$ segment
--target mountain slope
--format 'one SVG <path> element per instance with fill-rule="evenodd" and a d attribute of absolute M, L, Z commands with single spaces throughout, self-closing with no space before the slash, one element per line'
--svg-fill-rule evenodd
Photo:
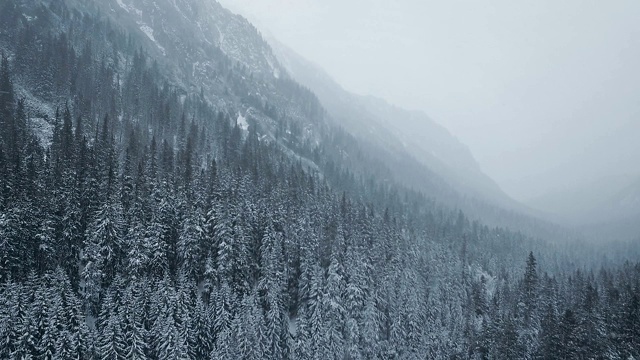
<path fill-rule="evenodd" d="M 390 184 L 400 184 L 418 191 L 450 208 L 461 208 L 473 219 L 480 219 L 490 225 L 516 228 L 532 235 L 544 234 L 556 238 L 566 237 L 564 230 L 520 214 L 524 211 L 516 206 L 481 172 L 467 149 L 447 132 L 420 114 L 406 112 L 375 100 L 359 98 L 349 95 L 329 97 L 326 93 L 345 93 L 330 80 L 321 82 L 317 92 L 328 100 L 326 107 L 333 108 L 333 112 L 327 112 L 314 93 L 297 84 L 279 63 L 270 47 L 252 25 L 240 16 L 230 13 L 214 1 L 182 1 L 178 0 L 138 1 L 112 0 L 107 1 L 69 0 L 70 7 L 82 12 L 98 13 L 144 46 L 145 51 L 153 56 L 158 71 L 167 76 L 170 84 L 184 101 L 191 96 L 206 99 L 207 103 L 235 119 L 246 119 L 245 132 L 253 124 L 259 135 L 276 143 L 307 166 L 318 171 L 318 156 L 322 156 L 359 177 L 374 177 Z M 124 117 L 138 117 L 141 110 L 138 105 L 125 111 Z M 127 69 L 132 63 L 115 59 L 116 71 Z M 413 132 L 427 135 L 426 139 L 406 136 Z M 47 116 L 51 119 L 55 106 L 48 106 Z M 403 126 L 396 126 L 397 119 L 402 120 Z M 340 186 L 341 180 L 337 180 L 333 185 Z M 124 42 L 120 47 L 131 47 Z M 332 176 L 343 177 L 339 172 Z"/>
<path fill-rule="evenodd" d="M 173 0 L 149 1 L 112 0 L 100 3 L 101 10 L 111 19 L 127 26 L 132 33 L 138 33 L 141 40 L 147 42 L 151 50 L 157 54 L 159 63 L 168 66 L 178 85 L 193 93 L 202 93 L 212 104 L 223 107 L 234 106 L 236 112 L 255 119 L 270 136 L 276 138 L 278 117 L 286 118 L 295 127 L 294 132 L 313 137 L 303 141 L 328 141 L 332 138 L 344 138 L 324 124 L 339 124 L 346 132 L 347 137 L 355 137 L 357 142 L 331 155 L 355 172 L 366 173 L 375 168 L 378 175 L 421 191 L 453 207 L 460 205 L 460 188 L 456 187 L 452 176 L 446 176 L 444 161 L 432 161 L 440 168 L 426 166 L 404 148 L 388 126 L 388 119 L 379 118 L 379 132 L 361 136 L 362 123 L 343 121 L 350 117 L 350 109 L 345 108 L 343 112 L 325 113 L 324 108 L 317 100 L 314 93 L 304 93 L 284 69 L 267 43 L 252 25 L 243 18 L 227 11 L 214 1 L 202 1 L 198 2 Z M 224 69 L 210 60 L 219 51 L 230 64 L 226 66 L 240 72 L 241 79 L 229 81 Z M 457 156 L 466 160 L 469 151 L 460 146 L 450 149 L 445 145 L 437 149 L 444 156 Z M 376 102 L 364 102 L 360 103 L 367 113 L 375 112 Z M 435 146 L 444 129 L 437 128 L 439 134 L 430 139 Z M 295 145 L 286 145 L 295 153 Z M 375 159 L 363 162 L 363 156 Z M 464 155 L 452 154 L 457 150 Z"/>
<path fill-rule="evenodd" d="M 232 14 L 215 1 L 158 0 L 111 0 L 97 3 L 101 11 L 113 21 L 124 25 L 158 56 L 158 63 L 167 67 L 176 85 L 193 94 L 201 94 L 216 107 L 232 108 L 233 116 L 240 114 L 261 127 L 259 131 L 273 139 L 283 134 L 277 141 L 309 163 L 309 154 L 299 154 L 300 142 L 317 143 L 327 151 L 326 143 L 339 137 L 346 146 L 335 151 L 330 156 L 356 173 L 367 176 L 373 172 L 376 176 L 417 190 L 450 207 L 463 209 L 473 218 L 481 219 L 491 224 L 526 229 L 517 223 L 532 222 L 527 219 L 511 219 L 517 213 L 533 214 L 503 193 L 495 183 L 482 172 L 467 148 L 440 126 L 421 113 L 405 111 L 376 99 L 356 96 L 346 92 L 314 66 L 277 45 L 275 53 L 252 24 L 241 16 Z M 278 124 L 283 118 L 292 131 L 278 129 Z M 91 1 L 75 0 L 79 7 L 92 5 Z M 345 130 L 347 137 L 335 133 L 335 125 Z M 310 88 L 313 93 L 299 87 L 297 81 Z M 229 71 L 236 71 L 238 76 L 229 75 Z M 301 142 L 293 133 L 302 135 Z M 357 140 L 354 144 L 348 137 Z M 486 209 L 493 206 L 501 209 Z"/>
<path fill-rule="evenodd" d="M 270 39 L 277 57 L 292 76 L 317 94 L 321 102 L 338 123 L 360 139 L 374 143 L 374 145 L 390 149 L 405 156 L 413 157 L 462 194 L 490 202 L 511 209 L 523 209 L 505 194 L 494 181 L 484 174 L 468 149 L 446 130 L 421 112 L 405 110 L 389 104 L 383 100 L 368 96 L 360 96 L 347 92 L 320 68 L 303 58 L 275 39 Z"/>
<path fill-rule="evenodd" d="M 345 129 L 364 145 L 368 152 L 381 160 L 391 171 L 389 176 L 392 180 L 420 191 L 449 207 L 462 209 L 468 216 L 490 225 L 517 229 L 531 235 L 557 240 L 580 237 L 579 232 L 557 224 L 556 219 L 549 217 L 544 213 L 517 202 L 504 193 L 494 181 L 483 173 L 467 147 L 461 143 L 444 128 L 436 123 L 422 112 L 402 109 L 370 96 L 360 96 L 347 92 L 323 70 L 274 39 L 270 38 L 276 56 L 290 75 L 312 90 L 330 115 L 329 121 Z"/>

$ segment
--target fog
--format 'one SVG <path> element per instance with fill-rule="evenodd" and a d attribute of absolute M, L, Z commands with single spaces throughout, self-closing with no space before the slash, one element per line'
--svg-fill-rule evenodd
<path fill-rule="evenodd" d="M 222 0 L 222 4 L 247 17 L 258 27 L 322 67 L 347 89 L 356 93 L 376 95 L 405 108 L 423 110 L 469 147 L 483 170 L 514 198 L 544 208 L 547 204 L 539 198 L 572 190 L 589 194 L 604 187 L 620 187 L 640 177 L 640 2 L 634 0 L 620 1 L 519 1 L 327 0 Z"/>

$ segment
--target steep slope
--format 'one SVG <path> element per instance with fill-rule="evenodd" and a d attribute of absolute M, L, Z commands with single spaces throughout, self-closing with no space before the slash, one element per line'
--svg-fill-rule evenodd
<path fill-rule="evenodd" d="M 217 47 L 233 61 L 245 64 L 253 75 L 278 77 L 280 70 L 271 50 L 262 40 L 256 29 L 246 19 L 228 12 L 217 2 L 212 0 L 200 1 L 176 0 L 111 0 L 100 2 L 89 2 L 80 0 L 80 3 L 97 4 L 117 21 L 142 31 L 146 36 L 158 49 L 161 55 L 175 61 L 182 60 L 182 64 L 191 69 L 193 73 L 205 72 L 208 65 L 205 58 L 212 47 Z"/>
<path fill-rule="evenodd" d="M 478 198 L 504 207 L 522 209 L 502 191 L 496 183 L 483 173 L 467 147 L 462 144 L 444 128 L 436 123 L 422 112 L 405 110 L 390 104 L 383 100 L 368 96 L 360 96 L 347 92 L 320 68 L 297 54 L 292 50 L 274 39 L 269 39 L 275 50 L 276 55 L 287 70 L 292 76 L 317 94 L 321 102 L 336 120 L 356 137 L 400 154 L 413 157 L 462 194 Z"/>
<path fill-rule="evenodd" d="M 380 152 L 384 163 L 392 167 L 392 174 L 401 174 L 393 180 L 403 182 L 418 189 L 425 190 L 431 195 L 447 202 L 456 192 L 494 201 L 498 199 L 501 192 L 480 170 L 467 149 L 458 142 L 446 131 L 421 114 L 406 112 L 388 105 L 379 100 L 346 96 L 327 100 L 327 94 L 336 94 L 336 86 L 323 90 L 302 82 L 322 98 L 323 104 L 329 111 L 333 122 L 341 125 L 360 142 L 370 144 L 366 149 Z M 279 108 L 285 108 L 287 99 L 273 98 L 278 92 L 277 86 L 269 86 L 282 77 L 288 77 L 268 45 L 254 27 L 243 18 L 227 11 L 214 1 L 193 2 L 189 1 L 120 1 L 105 2 L 121 21 L 126 16 L 134 29 L 139 28 L 158 49 L 160 54 L 182 69 L 180 79 L 190 79 L 192 87 L 204 89 L 205 96 L 220 93 L 220 89 L 212 88 L 210 84 L 216 82 L 216 75 L 210 77 L 206 69 L 209 65 L 206 53 L 199 53 L 198 49 L 212 47 L 217 48 L 233 61 L 243 65 L 255 80 L 254 84 L 260 91 L 248 93 L 260 102 L 268 102 Z M 415 169 L 420 162 L 427 168 L 418 170 L 413 173 L 402 173 L 399 167 L 393 170 L 393 164 L 403 163 L 402 168 Z M 184 43 L 185 34 L 196 34 L 193 44 Z M 500 205 L 507 204 L 507 198 L 502 194 Z M 294 69 L 286 58 L 288 73 Z M 307 121 L 304 115 L 295 120 L 303 122 Z M 419 161 L 411 166 L 412 157 Z M 299 81 L 295 70 L 292 77 Z M 339 102 L 346 106 L 331 106 Z M 410 134 L 420 134 L 418 139 Z"/>
<path fill-rule="evenodd" d="M 193 1 L 185 0 L 111 0 L 101 1 L 73 0 L 68 2 L 82 11 L 94 12 L 98 11 L 112 23 L 120 26 L 145 45 L 145 50 L 152 54 L 163 72 L 169 75 L 173 84 L 179 87 L 187 94 L 203 95 L 214 107 L 235 109 L 233 116 L 257 117 L 261 118 L 261 125 L 271 133 L 275 132 L 277 118 L 286 117 L 288 121 L 295 121 L 304 134 L 318 133 L 309 131 L 308 127 L 318 126 L 323 118 L 323 111 L 313 95 L 300 90 L 298 85 L 285 76 L 281 76 L 282 71 L 270 48 L 257 31 L 247 20 L 228 11 L 214 0 Z"/>
<path fill-rule="evenodd" d="M 277 140 L 297 156 L 301 155 L 298 150 L 300 142 L 312 142 L 330 152 L 325 142 L 338 140 L 346 145 L 329 154 L 337 163 L 345 164 L 351 171 L 366 176 L 372 172 L 390 181 L 414 188 L 452 207 L 461 206 L 464 187 L 451 175 L 450 167 L 442 164 L 451 162 L 466 167 L 475 164 L 467 162 L 468 150 L 458 145 L 447 148 L 447 140 L 441 142 L 440 135 L 449 136 L 441 127 L 425 142 L 433 143 L 433 149 L 447 158 L 441 161 L 432 155 L 432 166 L 428 166 L 407 150 L 407 146 L 415 148 L 417 142 L 412 140 L 408 145 L 399 141 L 387 117 L 374 117 L 378 130 L 362 134 L 363 126 L 361 112 L 381 114 L 376 108 L 378 104 L 372 101 L 359 101 L 362 111 L 353 112 L 352 108 L 341 108 L 332 113 L 327 114 L 315 94 L 300 88 L 274 55 L 271 47 L 250 23 L 240 16 L 231 13 L 214 1 L 196 1 L 164 0 L 154 1 L 110 0 L 99 3 L 100 8 L 114 23 L 123 24 L 142 41 L 146 42 L 150 51 L 157 55 L 158 63 L 172 73 L 176 84 L 192 94 L 201 94 L 217 107 L 233 107 L 237 113 L 260 125 L 262 134 Z M 292 129 L 279 132 L 278 125 L 283 119 Z M 80 8 L 87 2 L 75 0 Z M 230 76 L 228 68 L 238 73 Z M 473 195 L 480 198 L 480 193 L 476 190 Z M 343 119 L 355 119 L 347 123 Z M 222 58 L 223 67 L 217 59 Z"/>
<path fill-rule="evenodd" d="M 557 240 L 580 237 L 580 232 L 558 224 L 553 217 L 548 217 L 542 212 L 518 203 L 503 192 L 495 182 L 483 173 L 467 147 L 462 144 L 444 128 L 437 124 L 422 112 L 404 110 L 379 99 L 355 95 L 346 91 L 318 66 L 300 56 L 275 39 L 269 39 L 280 62 L 291 76 L 314 91 L 329 114 L 329 121 L 345 129 L 361 143 L 364 149 L 382 162 L 390 171 L 387 178 L 420 191 L 449 207 L 462 209 L 470 218 L 479 220 L 489 225 L 517 229 L 529 235 Z"/>
<path fill-rule="evenodd" d="M 138 1 L 112 0 L 104 1 L 70 0 L 66 3 L 78 13 L 99 13 L 118 31 L 124 31 L 132 40 L 123 41 L 119 47 L 130 49 L 133 40 L 145 45 L 143 50 L 154 57 L 154 69 L 166 76 L 171 87 L 179 94 L 181 101 L 193 97 L 206 100 L 209 105 L 235 119 L 243 119 L 242 128 L 246 133 L 252 125 L 259 136 L 278 145 L 288 154 L 309 168 L 333 179 L 332 184 L 338 189 L 348 191 L 355 190 L 344 186 L 344 179 L 350 176 L 378 179 L 388 184 L 398 184 L 418 191 L 450 208 L 461 208 L 473 219 L 480 219 L 490 225 L 515 228 L 537 236 L 566 237 L 564 230 L 513 211 L 516 207 L 482 174 L 467 150 L 442 128 L 424 119 L 424 115 L 410 113 L 373 100 L 344 96 L 327 97 L 326 93 L 343 91 L 330 81 L 323 81 L 328 87 L 318 87 L 318 94 L 328 99 L 327 104 L 321 104 L 315 94 L 295 82 L 285 69 L 292 64 L 280 65 L 271 48 L 253 26 L 240 16 L 232 14 L 214 1 L 182 1 L 178 0 Z M 56 100 L 45 94 L 45 112 L 39 116 L 52 118 Z M 113 59 L 116 72 L 136 65 L 124 59 Z M 139 117 L 141 109 L 138 105 L 125 109 L 124 118 Z M 406 132 L 428 134 L 427 139 L 406 137 Z M 21 21 L 38 18 L 36 13 L 26 11 Z M 331 166 L 322 170 L 319 159 L 326 159 Z M 396 127 L 396 118 L 400 118 L 408 125 Z M 57 32 L 66 27 L 62 18 Z M 325 107 L 334 109 L 333 113 L 326 113 Z M 52 7 L 57 2 L 43 1 Z M 106 59 L 111 55 L 109 50 L 103 55 Z M 414 131 L 425 123 L 427 128 Z M 34 83 L 27 88 L 39 88 Z"/>

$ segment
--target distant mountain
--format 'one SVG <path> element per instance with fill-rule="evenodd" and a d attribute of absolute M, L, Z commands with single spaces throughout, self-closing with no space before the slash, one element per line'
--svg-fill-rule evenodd
<path fill-rule="evenodd" d="M 275 138 L 277 132 L 274 112 L 280 112 L 300 124 L 303 136 L 318 141 L 333 131 L 320 125 L 325 122 L 337 125 L 357 140 L 355 148 L 335 154 L 354 171 L 377 169 L 378 175 L 418 190 L 452 207 L 463 207 L 467 196 L 511 209 L 515 208 L 514 203 L 482 172 L 469 150 L 446 130 L 421 113 L 403 110 L 378 99 L 353 95 L 345 91 L 318 68 L 281 46 L 271 46 L 248 20 L 230 12 L 214 1 L 159 0 L 155 1 L 113 0 L 99 3 L 103 12 L 116 22 L 125 24 L 157 53 L 160 65 L 164 64 L 180 86 L 195 93 L 201 93 L 217 106 L 224 107 L 231 105 L 251 121 L 255 120 L 269 136 Z M 230 62 L 230 67 L 237 67 L 245 73 L 242 87 L 228 81 L 228 75 L 216 70 L 210 57 L 220 51 Z M 286 89 L 297 87 L 296 81 L 313 91 L 304 98 Z M 378 164 L 367 164 L 357 160 L 359 152 L 371 155 Z M 295 146 L 279 141 L 295 153 Z M 314 103 L 316 95 L 321 102 Z"/>
<path fill-rule="evenodd" d="M 288 47 L 272 37 L 266 36 L 273 49 L 273 53 L 287 73 L 294 79 L 313 91 L 329 114 L 328 120 L 343 128 L 365 145 L 368 152 L 377 157 L 392 171 L 388 174 L 392 180 L 421 191 L 448 206 L 461 209 L 472 218 L 494 226 L 514 228 L 533 236 L 540 236 L 552 239 L 576 238 L 576 233 L 557 223 L 556 219 L 533 207 L 522 204 L 512 199 L 488 176 L 484 173 L 468 148 L 447 130 L 422 112 L 403 109 L 378 98 L 354 94 L 347 91 L 319 66 L 304 58 Z"/>
<path fill-rule="evenodd" d="M 626 176 L 606 176 L 594 181 L 568 186 L 550 191 L 543 195 L 524 201 L 527 205 L 540 210 L 557 217 L 565 222 L 577 224 L 592 216 L 595 210 L 604 208 L 605 204 L 626 188 L 632 185 L 635 179 L 633 176 L 628 175 Z"/>
<path fill-rule="evenodd" d="M 640 177 L 635 182 L 625 188 L 610 199 L 603 207 L 601 212 L 603 221 L 601 234 L 618 234 L 620 238 L 638 239 L 640 236 Z"/>
<path fill-rule="evenodd" d="M 444 128 L 420 111 L 410 111 L 390 104 L 384 100 L 370 96 L 360 96 L 346 91 L 320 67 L 305 59 L 286 46 L 273 39 L 269 39 L 274 49 L 274 53 L 293 78 L 311 89 L 315 93 L 331 115 L 338 123 L 359 139 L 404 155 L 412 157 L 429 169 L 462 195 L 473 197 L 510 209 L 524 209 L 518 204 L 508 197 L 490 177 L 483 173 L 469 149 Z"/>
<path fill-rule="evenodd" d="M 640 234 L 640 178 L 633 175 L 624 175 L 618 176 L 610 175 L 582 185 L 550 192 L 542 196 L 526 201 L 526 205 L 546 213 L 546 217 L 555 219 L 559 222 L 582 230 L 584 234 L 591 237 L 600 238 L 604 236 L 618 238 L 637 238 Z"/>

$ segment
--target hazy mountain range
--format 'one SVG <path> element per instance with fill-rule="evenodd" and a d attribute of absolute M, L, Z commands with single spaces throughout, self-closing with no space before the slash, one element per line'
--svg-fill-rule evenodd
<path fill-rule="evenodd" d="M 273 39 L 266 41 L 256 28 L 241 16 L 232 14 L 215 1 L 194 2 L 177 0 L 138 1 L 120 0 L 97 2 L 74 0 L 79 9 L 99 8 L 104 15 L 125 26 L 141 41 L 148 44 L 148 51 L 156 54 L 158 65 L 166 70 L 176 84 L 191 93 L 202 93 L 212 104 L 222 106 L 233 105 L 242 117 L 261 122 L 265 128 L 271 128 L 270 136 L 274 135 L 276 128 L 272 120 L 264 116 L 251 105 L 259 103 L 277 108 L 297 118 L 302 125 L 304 135 L 314 139 L 323 131 L 321 125 L 312 122 L 298 109 L 291 108 L 294 102 L 278 89 L 283 83 L 293 80 L 310 89 L 319 101 L 316 111 L 319 117 L 341 128 L 358 140 L 360 149 L 374 155 L 383 164 L 390 179 L 419 190 L 445 204 L 465 210 L 471 217 L 483 219 L 487 223 L 503 226 L 519 226 L 522 230 L 532 225 L 555 228 L 549 221 L 571 226 L 578 224 L 593 224 L 598 208 L 606 207 L 608 216 L 602 218 L 603 223 L 616 222 L 629 214 L 628 208 L 633 201 L 616 199 L 623 193 L 611 194 L 611 201 L 600 200 L 572 209 L 562 204 L 580 204 L 567 196 L 571 193 L 583 198 L 584 190 L 574 189 L 538 198 L 523 205 L 508 197 L 492 179 L 482 172 L 469 149 L 444 128 L 421 112 L 402 109 L 377 98 L 352 94 L 346 91 L 320 68 Z M 228 87 L 211 62 L 210 55 L 220 51 L 233 63 L 243 66 L 252 77 L 244 80 L 248 84 L 246 94 L 229 94 Z M 614 210 L 619 204 L 625 204 L 626 208 Z"/>
<path fill-rule="evenodd" d="M 482 172 L 469 150 L 445 129 L 421 112 L 409 111 L 391 105 L 380 99 L 358 96 L 345 91 L 319 68 L 276 42 L 275 50 L 251 24 L 241 16 L 232 14 L 215 1 L 194 2 L 177 0 L 151 1 L 114 0 L 97 3 L 103 13 L 128 27 L 140 40 L 149 44 L 149 50 L 157 54 L 159 66 L 166 68 L 183 88 L 194 93 L 203 93 L 214 104 L 228 104 L 234 97 L 223 96 L 225 87 L 220 74 L 213 71 L 209 58 L 211 52 L 220 51 L 253 75 L 246 82 L 256 84 L 241 95 L 283 109 L 291 102 L 276 87 L 290 78 L 309 88 L 319 98 L 323 119 L 342 128 L 357 139 L 363 152 L 377 155 L 378 160 L 387 168 L 390 179 L 421 191 L 450 206 L 465 209 L 474 217 L 482 217 L 484 204 L 478 209 L 477 202 L 492 204 L 509 212 L 526 209 L 506 196 L 493 181 Z M 242 99 L 236 98 L 237 111 L 249 119 L 253 118 L 267 124 L 271 122 Z M 296 110 L 290 110 L 306 128 L 305 135 L 313 137 L 324 131 Z M 485 220 L 501 225 L 508 225 L 496 216 Z M 93 6 L 92 2 L 78 1 L 79 6 Z"/>

